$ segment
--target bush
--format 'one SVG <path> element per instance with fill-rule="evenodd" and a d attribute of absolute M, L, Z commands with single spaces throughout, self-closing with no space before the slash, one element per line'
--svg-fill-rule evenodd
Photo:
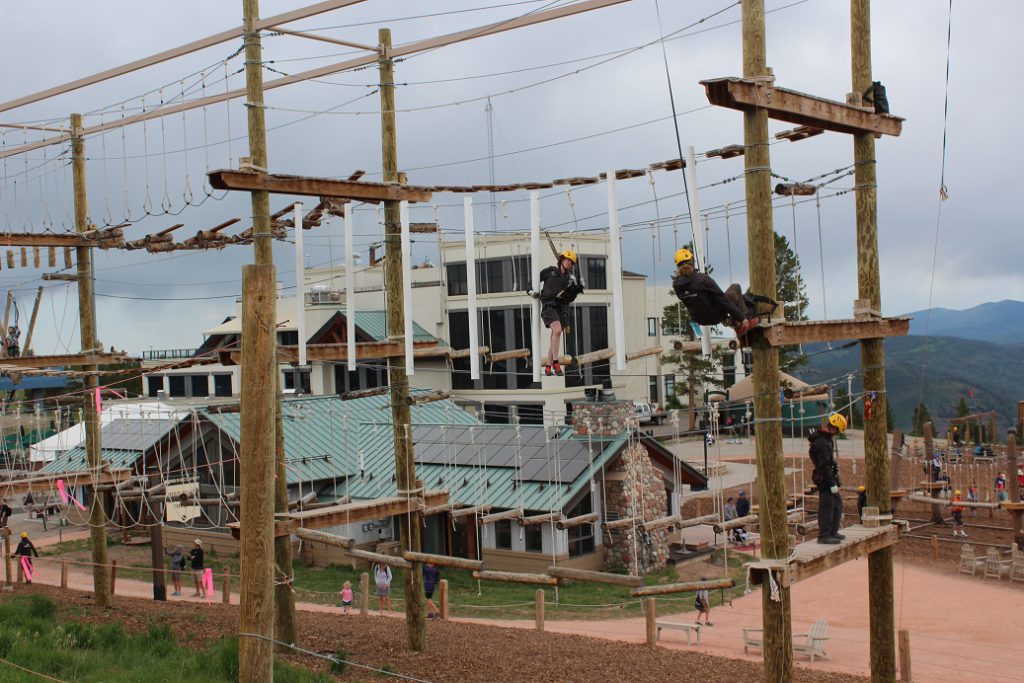
<path fill-rule="evenodd" d="M 165 624 L 155 624 L 151 623 L 146 634 L 141 638 L 148 650 L 156 656 L 165 657 L 176 651 L 177 647 L 176 641 L 169 627 Z"/>
<path fill-rule="evenodd" d="M 77 622 L 68 622 L 54 628 L 51 634 L 51 643 L 55 648 L 84 649 L 92 649 L 96 647 L 97 641 L 95 629 L 90 625 Z"/>
<path fill-rule="evenodd" d="M 111 622 L 99 626 L 96 631 L 96 642 L 98 647 L 104 649 L 119 649 L 123 647 L 127 639 L 120 622 Z"/>
<path fill-rule="evenodd" d="M 346 651 L 341 646 L 334 654 L 334 660 L 331 661 L 330 667 L 330 671 L 335 674 L 342 674 L 346 673 L 349 667 L 347 660 L 348 656 Z"/>
<path fill-rule="evenodd" d="M 239 673 L 239 642 L 238 637 L 230 637 L 222 640 L 214 644 L 211 649 L 211 653 L 213 657 L 214 664 L 223 679 L 233 681 L 238 679 Z"/>
<path fill-rule="evenodd" d="M 27 612 L 29 616 L 47 620 L 52 620 L 56 613 L 56 607 L 55 603 L 44 595 L 34 594 L 30 594 L 28 598 Z"/>

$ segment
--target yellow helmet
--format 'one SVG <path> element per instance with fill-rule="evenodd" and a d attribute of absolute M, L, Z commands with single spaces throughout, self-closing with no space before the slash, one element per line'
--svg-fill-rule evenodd
<path fill-rule="evenodd" d="M 675 263 L 677 266 L 681 263 L 694 260 L 694 256 L 691 250 L 684 247 L 676 251 L 675 256 Z"/>
<path fill-rule="evenodd" d="M 857 487 L 857 491 L 860 492 L 864 492 L 866 491 L 866 487 L 863 485 L 861 485 Z"/>
<path fill-rule="evenodd" d="M 828 419 L 828 423 L 838 429 L 841 433 L 845 431 L 848 425 L 847 419 L 839 413 L 832 413 Z"/>
<path fill-rule="evenodd" d="M 574 263 L 574 264 L 578 262 L 577 256 L 575 252 L 570 249 L 566 249 L 560 253 L 560 258 L 564 258 L 568 259 Z"/>
<path fill-rule="evenodd" d="M 28 533 L 26 532 L 21 532 L 21 538 L 26 538 L 28 537 Z"/>
<path fill-rule="evenodd" d="M 961 495 L 961 491 L 959 490 L 955 490 L 954 493 L 955 496 L 959 496 Z"/>

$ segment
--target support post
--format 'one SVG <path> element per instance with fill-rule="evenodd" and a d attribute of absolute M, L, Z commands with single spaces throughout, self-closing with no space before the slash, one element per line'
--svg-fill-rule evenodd
<path fill-rule="evenodd" d="M 939 551 L 939 545 L 938 538 L 937 534 L 931 534 L 931 559 L 934 561 L 938 559 Z"/>
<path fill-rule="evenodd" d="M 900 669 L 900 681 L 904 683 L 910 683 L 912 679 L 910 639 L 909 629 L 899 629 L 899 647 Z"/>
<path fill-rule="evenodd" d="M 35 299 L 29 325 L 24 343 L 21 350 L 21 355 L 26 357 L 30 353 L 32 339 L 43 292 L 43 287 L 39 286 Z"/>
<path fill-rule="evenodd" d="M 367 572 L 362 572 L 360 578 L 360 614 L 364 616 L 368 615 L 369 605 L 369 577 Z"/>
<path fill-rule="evenodd" d="M 545 628 L 545 589 L 537 589 L 535 593 L 535 630 L 543 632 Z"/>
<path fill-rule="evenodd" d="M 230 597 L 231 583 L 230 568 L 225 567 L 222 586 L 222 604 L 230 604 Z"/>
<path fill-rule="evenodd" d="M 5 529 L 4 538 L 5 577 L 5 583 L 8 587 L 13 585 L 13 577 L 14 573 L 13 562 L 13 558 L 11 546 L 11 534 L 10 529 Z"/>
<path fill-rule="evenodd" d="M 61 571 L 60 586 L 63 590 L 68 588 L 68 564 L 66 560 L 61 560 Z"/>
<path fill-rule="evenodd" d="M 151 500 L 146 506 L 147 510 L 146 518 L 149 524 L 150 534 L 151 561 L 153 580 L 153 600 L 158 601 L 166 601 L 166 575 L 164 569 L 164 561 L 165 550 L 163 540 L 163 514 L 158 519 L 153 508 L 154 504 Z M 156 508 L 162 510 L 162 502 L 155 503 Z M 160 483 L 154 481 L 153 485 Z"/>
<path fill-rule="evenodd" d="M 648 597 L 643 599 L 644 612 L 645 616 L 646 636 L 646 643 L 649 648 L 655 648 L 657 644 L 656 606 L 656 598 L 652 597 Z"/>
<path fill-rule="evenodd" d="M 1008 489 L 1008 497 L 1011 502 L 1022 502 L 1021 489 L 1018 485 L 1016 475 L 1018 468 L 1018 457 L 1015 430 L 1008 430 L 1007 437 L 1006 453 L 1008 462 L 1007 470 L 1009 474 Z M 1011 537 L 1014 543 L 1020 547 L 1024 533 L 1024 524 L 1022 524 L 1022 512 L 1019 508 L 1010 511 L 1011 521 Z"/>
<path fill-rule="evenodd" d="M 778 350 L 759 335 L 753 342 L 753 366 L 754 404 L 757 426 L 756 453 L 760 500 L 762 555 L 765 559 L 785 559 L 789 554 L 786 517 L 786 498 L 779 400 L 779 369 Z M 745 188 L 751 290 L 757 293 L 776 299 L 776 281 L 771 178 L 767 112 L 761 108 L 744 112 Z M 764 642 L 764 678 L 767 683 L 788 683 L 793 677 L 792 627 L 790 619 L 790 588 L 780 585 L 777 601 L 771 599 L 771 591 L 762 591 Z M 753 79 L 771 79 L 766 60 L 764 0 L 742 0 L 743 77 Z"/>
<path fill-rule="evenodd" d="M 113 596 L 116 592 L 117 563 L 116 559 L 111 560 L 110 583 L 110 595 Z"/>
<path fill-rule="evenodd" d="M 293 564 L 291 534 L 274 537 L 274 561 L 278 570 L 288 577 L 288 582 L 275 580 L 274 597 L 275 614 L 274 625 L 275 639 L 283 643 L 294 643 L 297 639 L 295 600 L 290 583 L 293 572 Z M 288 512 L 287 470 L 285 466 L 286 454 L 282 412 L 281 373 L 275 373 L 276 379 L 275 406 L 275 456 L 274 509 L 276 513 Z M 288 650 L 287 646 L 281 645 L 274 648 L 281 653 Z M 299 318 L 304 317 L 301 300 Z"/>
<path fill-rule="evenodd" d="M 244 373 L 241 398 L 240 507 L 240 596 L 239 631 L 260 637 L 241 637 L 240 642 L 239 681 L 246 683 L 271 683 L 273 674 L 272 643 L 274 616 L 273 546 L 274 532 L 274 422 L 270 417 L 275 411 L 276 364 L 274 356 L 275 306 L 275 268 L 271 265 L 254 264 L 243 266 L 242 363 Z"/>
<path fill-rule="evenodd" d="M 395 473 L 399 495 L 412 491 L 422 484 L 416 480 L 413 447 L 410 430 L 411 420 L 409 385 L 404 356 L 389 358 L 389 379 L 395 450 Z M 387 307 L 387 330 L 391 338 L 404 336 L 405 315 L 412 313 L 404 310 L 403 281 L 403 260 L 412 256 L 402 253 L 399 201 L 386 201 L 384 205 L 385 225 L 385 284 Z M 394 86 L 394 65 L 391 55 L 391 29 L 379 29 L 382 157 L 383 183 L 399 184 Z M 421 571 L 414 569 L 403 572 L 405 595 L 407 641 L 410 649 L 417 652 L 426 651 L 425 598 Z M 399 518 L 400 542 L 403 551 L 421 552 L 422 514 L 417 509 Z M 475 282 L 472 271 L 468 281 Z"/>
<path fill-rule="evenodd" d="M 923 425 L 924 437 L 924 447 L 925 461 L 928 472 L 927 481 L 932 483 L 932 476 L 931 461 L 934 454 L 934 434 L 932 422 L 927 422 Z M 944 524 L 943 509 L 941 502 L 936 502 L 931 505 L 931 522 L 935 524 Z M 929 495 L 933 498 L 938 500 L 941 496 L 941 489 L 933 488 L 929 488 Z M 865 430 L 865 448 L 867 444 L 867 434 Z"/>
<path fill-rule="evenodd" d="M 439 583 L 439 618 L 443 621 L 447 621 L 449 612 L 449 585 L 447 579 L 441 579 Z"/>
<path fill-rule="evenodd" d="M 106 513 L 103 503 L 104 496 L 97 492 L 94 486 L 91 497 L 89 515 L 91 551 L 96 608 L 110 607 L 106 521 Z M 93 351 L 99 346 L 96 335 L 91 248 L 77 246 L 76 252 L 80 322 L 81 345 L 83 353 Z M 86 168 L 81 114 L 71 114 L 72 140 L 72 165 L 76 232 L 83 233 L 89 231 L 86 185 Z M 98 376 L 90 372 L 84 379 L 83 420 L 85 424 L 87 462 L 91 472 L 98 472 L 102 465 L 99 420 L 95 397 L 98 390 Z M 95 371 L 97 366 L 82 368 L 88 371 Z"/>

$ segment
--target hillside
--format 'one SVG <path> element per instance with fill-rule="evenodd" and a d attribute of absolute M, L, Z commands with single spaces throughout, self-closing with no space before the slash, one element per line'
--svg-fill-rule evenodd
<path fill-rule="evenodd" d="M 921 398 L 921 377 L 923 362 L 927 363 L 923 399 L 939 429 L 944 429 L 946 420 L 954 416 L 959 399 L 965 396 L 972 411 L 996 410 L 1000 417 L 998 427 L 1000 431 L 1011 426 L 1016 418 L 1016 402 L 1024 398 L 1024 343 L 1006 345 L 949 337 L 933 337 L 909 336 L 892 338 L 886 341 L 886 375 L 896 426 L 905 430 L 910 428 L 913 408 Z M 819 354 L 810 358 L 808 365 L 793 374 L 810 383 L 826 381 L 860 369 L 860 348 L 855 347 Z M 805 345 L 805 352 L 811 354 L 828 348 L 824 344 Z M 854 380 L 854 392 L 860 392 L 860 380 L 858 375 Z M 968 397 L 968 389 L 973 390 L 974 399 Z"/>
<path fill-rule="evenodd" d="M 931 317 L 928 323 L 928 335 L 933 336 L 956 337 L 1012 345 L 1024 344 L 1024 302 L 1012 300 L 1004 300 L 997 302 L 988 302 L 965 310 L 954 310 L 942 308 L 931 308 Z M 913 317 L 910 330 L 911 335 L 924 335 L 928 311 L 923 310 L 905 314 Z"/>

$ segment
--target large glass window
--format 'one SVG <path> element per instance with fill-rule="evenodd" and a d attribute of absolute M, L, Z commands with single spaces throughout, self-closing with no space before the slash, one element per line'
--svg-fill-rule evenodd
<path fill-rule="evenodd" d="M 577 557 L 595 552 L 594 524 L 583 524 L 567 529 L 569 557 Z M 592 509 L 591 495 L 587 495 L 565 515 L 569 518 L 591 513 Z"/>
<path fill-rule="evenodd" d="M 524 527 L 525 550 L 528 552 L 543 552 L 543 525 L 531 525 Z"/>
<path fill-rule="evenodd" d="M 205 375 L 193 375 L 189 376 L 191 387 L 191 396 L 196 397 L 209 397 L 209 376 L 204 374 Z"/>
<path fill-rule="evenodd" d="M 657 335 L 657 318 L 649 317 L 647 320 L 647 335 L 652 337 Z"/>
<path fill-rule="evenodd" d="M 675 374 L 666 374 L 664 377 L 664 386 L 666 401 L 670 400 L 671 397 L 675 396 Z"/>
<path fill-rule="evenodd" d="M 162 390 L 164 381 L 162 376 L 151 376 L 147 378 L 148 396 L 154 398 L 158 396 L 158 392 Z"/>
<path fill-rule="evenodd" d="M 447 265 L 447 278 L 448 294 L 452 296 L 466 295 L 468 292 L 468 285 L 466 271 L 466 263 L 453 263 Z"/>
<path fill-rule="evenodd" d="M 500 549 L 512 550 L 512 539 L 511 520 L 500 520 L 494 523 L 495 537 L 495 548 Z"/>
<path fill-rule="evenodd" d="M 294 346 L 298 345 L 298 331 L 294 330 L 284 331 L 278 332 L 277 336 L 278 344 L 281 345 L 289 345 Z"/>
<path fill-rule="evenodd" d="M 186 397 L 186 377 L 183 375 L 168 375 L 168 395 L 171 397 Z"/>
<path fill-rule="evenodd" d="M 584 257 L 586 268 L 585 274 L 586 278 L 586 285 L 588 289 L 597 290 L 607 289 L 606 266 L 606 259 L 603 257 Z"/>
<path fill-rule="evenodd" d="M 229 374 L 219 374 L 214 376 L 214 395 L 218 397 L 228 397 L 232 396 L 232 376 Z"/>

